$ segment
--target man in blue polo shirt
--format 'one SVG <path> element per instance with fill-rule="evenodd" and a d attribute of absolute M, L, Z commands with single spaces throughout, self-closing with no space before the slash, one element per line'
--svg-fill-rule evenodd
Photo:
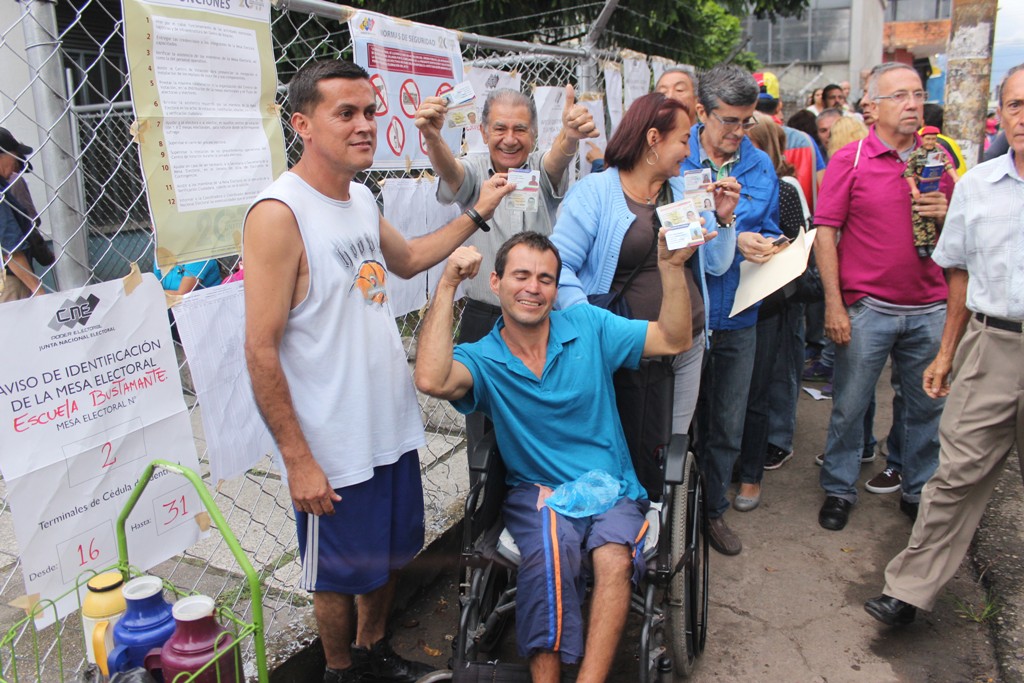
<path fill-rule="evenodd" d="M 417 388 L 430 395 L 449 400 L 461 413 L 482 412 L 493 421 L 510 488 L 504 507 L 505 521 L 522 555 L 518 578 L 516 632 L 520 656 L 529 657 L 533 682 L 558 682 L 561 664 L 582 661 L 578 680 L 606 680 L 629 609 L 630 580 L 643 553 L 632 553 L 643 537 L 647 497 L 634 472 L 616 409 L 612 373 L 621 367 L 636 367 L 642 356 L 674 355 L 686 350 L 692 338 L 689 296 L 682 265 L 694 249 L 668 250 L 663 231 L 659 238 L 658 267 L 664 293 L 657 322 L 629 320 L 587 304 L 553 312 L 561 263 L 556 247 L 545 237 L 532 231 L 517 234 L 499 248 L 489 286 L 501 302 L 502 316 L 488 335 L 479 341 L 452 348 L 452 307 L 458 284 L 477 273 L 482 257 L 473 247 L 460 248 L 451 255 L 419 337 L 415 375 Z M 602 470 L 619 483 L 618 497 L 602 513 L 576 518 L 555 511 L 545 503 L 554 488 L 575 481 L 590 470 Z M 595 580 L 585 652 L 580 604 L 580 574 L 584 551 L 588 553 Z"/>

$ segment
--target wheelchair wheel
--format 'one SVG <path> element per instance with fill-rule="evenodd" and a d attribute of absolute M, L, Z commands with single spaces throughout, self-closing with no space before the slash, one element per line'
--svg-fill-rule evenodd
<path fill-rule="evenodd" d="M 671 512 L 670 540 L 673 565 L 684 559 L 681 567 L 668 584 L 663 605 L 667 623 L 665 641 L 672 658 L 673 670 L 676 679 L 687 677 L 692 671 L 697 658 L 703 651 L 706 639 L 708 598 L 707 587 L 709 574 L 708 553 L 708 540 L 705 533 L 704 494 L 698 467 L 693 454 L 689 452 L 686 457 L 683 483 L 675 487 Z"/>
<path fill-rule="evenodd" d="M 474 661 L 478 655 L 487 653 L 495 647 L 499 642 L 511 612 L 510 604 L 514 589 L 509 587 L 511 572 L 495 563 L 491 563 L 485 566 L 472 568 L 469 572 L 468 588 L 462 598 L 462 614 L 460 620 L 460 631 L 455 645 L 457 661 L 466 662 Z"/>

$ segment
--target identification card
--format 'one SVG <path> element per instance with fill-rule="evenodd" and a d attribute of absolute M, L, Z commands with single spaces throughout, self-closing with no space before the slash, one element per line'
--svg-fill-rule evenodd
<path fill-rule="evenodd" d="M 476 124 L 478 114 L 476 110 L 475 94 L 471 82 L 467 80 L 457 85 L 450 91 L 445 93 L 441 96 L 446 102 L 448 108 L 445 121 L 447 128 L 463 128 Z"/>
<path fill-rule="evenodd" d="M 508 173 L 508 182 L 515 185 L 516 189 L 508 195 L 508 199 L 511 203 L 510 208 L 514 210 L 526 212 L 535 212 L 539 209 L 540 191 L 540 171 L 527 169 L 510 169 Z"/>
<path fill-rule="evenodd" d="M 694 222 L 687 225 L 673 227 L 666 232 L 666 244 L 668 249 L 672 251 L 682 248 L 694 246 L 698 246 L 704 243 L 702 228 L 700 222 Z"/>
<path fill-rule="evenodd" d="M 702 168 L 700 169 L 693 169 L 684 171 L 683 175 L 684 187 L 684 192 L 688 195 L 692 193 L 705 192 L 707 187 L 712 181 L 712 173 L 710 168 Z"/>
<path fill-rule="evenodd" d="M 703 244 L 703 232 L 698 213 L 691 199 L 686 199 L 656 208 L 659 220 L 664 227 L 669 228 L 666 234 L 666 242 L 669 250 L 673 250 Z"/>

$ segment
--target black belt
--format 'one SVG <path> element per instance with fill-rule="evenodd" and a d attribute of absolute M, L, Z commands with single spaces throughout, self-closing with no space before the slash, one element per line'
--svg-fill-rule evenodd
<path fill-rule="evenodd" d="M 980 313 L 974 313 L 975 319 L 984 325 L 1001 330 L 1017 333 L 1021 333 L 1024 326 L 1022 322 L 1003 319 L 990 316 Z"/>
<path fill-rule="evenodd" d="M 501 316 L 502 312 L 500 306 L 496 306 L 467 297 L 465 299 L 465 308 L 470 309 L 495 317 Z"/>

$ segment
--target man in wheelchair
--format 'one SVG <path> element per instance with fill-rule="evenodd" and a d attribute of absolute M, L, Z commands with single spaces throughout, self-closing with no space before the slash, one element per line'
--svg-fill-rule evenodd
<path fill-rule="evenodd" d="M 606 680 L 629 611 L 631 584 L 639 575 L 648 499 L 634 472 L 616 408 L 612 374 L 621 367 L 637 367 L 641 356 L 676 355 L 691 344 L 691 312 L 683 265 L 694 249 L 668 250 L 663 228 L 658 240 L 658 268 L 664 293 L 657 322 L 628 320 L 586 303 L 553 312 L 561 263 L 557 249 L 545 236 L 530 232 L 518 233 L 498 250 L 489 284 L 500 300 L 502 316 L 486 338 L 452 349 L 453 300 L 459 283 L 478 274 L 482 256 L 472 247 L 459 248 L 450 256 L 419 337 L 414 381 L 421 392 L 450 401 L 461 413 L 484 412 L 493 422 L 510 489 L 504 504 L 505 522 L 521 552 L 516 603 L 516 633 L 519 655 L 529 658 L 533 682 L 558 682 L 561 664 L 581 662 L 578 682 Z M 618 498 L 604 512 L 574 519 L 544 504 L 551 492 L 593 470 L 601 470 L 619 482 Z M 590 623 L 584 651 L 581 605 L 583 565 L 589 567 L 594 580 Z"/>

